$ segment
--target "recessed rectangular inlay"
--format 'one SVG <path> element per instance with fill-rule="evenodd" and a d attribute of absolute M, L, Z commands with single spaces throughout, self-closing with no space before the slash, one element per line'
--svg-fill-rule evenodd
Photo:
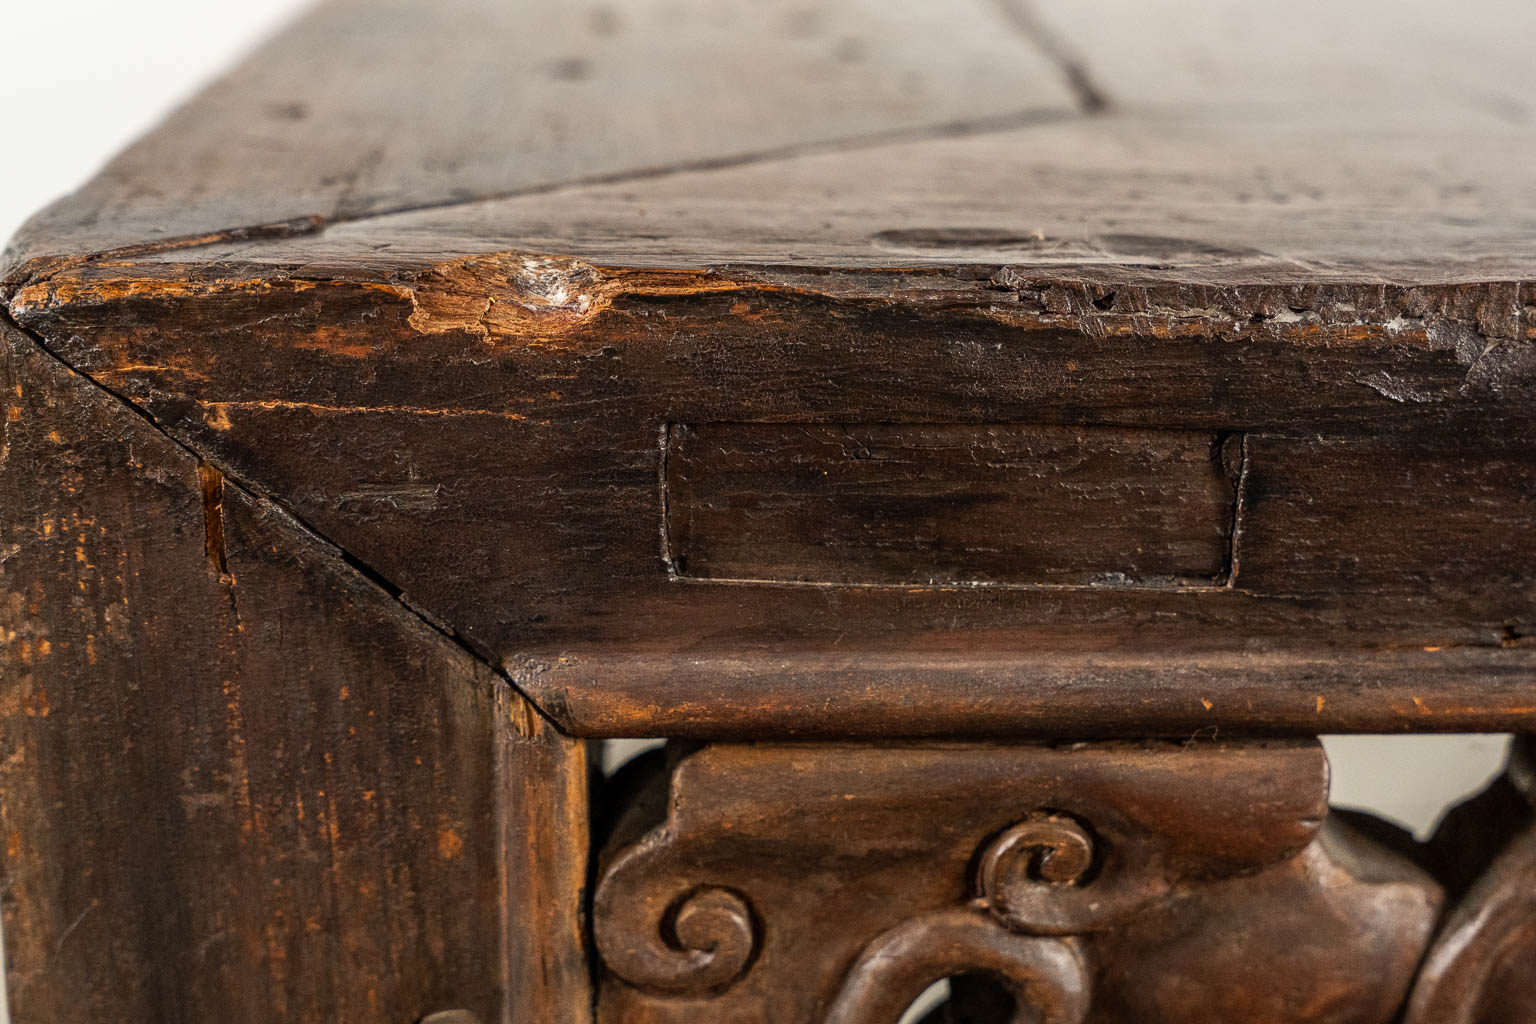
<path fill-rule="evenodd" d="M 1242 439 L 1208 432 L 1019 425 L 785 424 L 715 424 L 669 426 L 665 440 L 664 492 L 668 556 L 674 573 L 681 578 L 879 585 L 967 584 L 1156 587 L 1222 586 L 1229 574 L 1232 530 L 1242 463 Z"/>

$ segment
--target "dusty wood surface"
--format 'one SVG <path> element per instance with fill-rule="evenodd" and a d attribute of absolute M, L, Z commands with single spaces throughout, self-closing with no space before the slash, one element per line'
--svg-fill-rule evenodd
<path fill-rule="evenodd" d="M 52 351 L 139 409 L 231 479 L 284 507 L 519 685 L 569 731 L 586 734 L 1093 733 L 1518 727 L 1536 716 L 1533 565 L 1536 207 L 1527 179 L 1536 139 L 1523 85 L 1501 90 L 1532 12 L 1521 5 L 1454 20 L 1430 5 L 1319 5 L 1257 5 L 1249 18 L 1210 3 L 1156 18 L 1126 3 L 851 7 L 812 15 L 779 4 L 508 9 L 464 2 L 360 16 L 358 5 L 330 4 L 22 233 L 6 271 L 9 313 Z M 673 429 L 857 430 L 1174 433 L 1224 439 L 1205 470 L 1234 485 L 1231 508 L 1184 558 L 1157 554 L 1195 521 L 1153 524 L 1139 539 L 1053 518 L 1008 520 L 993 563 L 955 510 L 1037 492 L 1047 509 L 1072 509 L 1074 480 L 964 478 L 958 492 L 917 486 L 936 477 L 919 458 L 882 508 L 828 509 L 821 491 L 780 487 L 790 517 L 709 520 L 708 580 L 669 560 L 663 438 Z M 1192 478 L 1129 467 L 1094 485 L 1145 512 Z M 938 558 L 914 530 L 941 519 L 962 531 Z"/>
<path fill-rule="evenodd" d="M 381 275 L 191 263 L 90 264 L 18 290 L 11 309 L 60 356 L 129 399 L 223 470 L 273 496 L 513 677 L 569 728 L 588 733 L 1187 731 L 1208 726 L 1307 730 L 1508 727 L 1531 713 L 1532 618 L 1528 353 L 1518 299 L 1507 286 L 1372 287 L 1379 323 L 1359 323 L 1360 290 L 1119 288 L 1112 297 L 1079 284 L 1038 288 L 957 270 L 898 275 L 663 272 L 603 271 L 579 262 L 500 256 Z M 836 577 L 782 586 L 696 582 L 669 570 L 662 528 L 664 428 L 750 421 L 849 427 L 888 423 L 1199 433 L 1242 440 L 1212 447 L 1209 474 L 1237 474 L 1225 585 L 1169 591 L 1111 577 L 1099 585 L 843 586 Z M 916 576 L 930 563 L 846 547 L 838 573 L 868 581 Z M 921 492 L 902 495 L 907 520 L 951 518 L 957 496 Z M 793 552 L 743 536 L 756 575 L 772 578 Z M 1180 299 L 1230 307 L 1177 317 L 1161 311 Z M 1135 568 L 1136 551 L 1107 544 L 1102 558 Z M 1142 469 L 1117 485 L 1149 487 Z"/>
<path fill-rule="evenodd" d="M 537 193 L 578 180 L 643 177 L 673 170 L 906 138 L 983 131 L 1070 115 L 1080 106 L 1057 63 L 995 3 L 893 5 L 864 0 L 827 5 L 660 0 L 582 4 L 510 4 L 479 0 L 345 0 L 321 5 L 173 115 L 163 127 L 128 150 L 75 197 L 36 218 L 15 240 L 18 260 L 71 258 L 86 252 L 218 238 L 281 235 L 391 210 L 452 204 L 488 195 Z"/>
<path fill-rule="evenodd" d="M 3 327 L 0 522 L 0 772 L 4 927 L 11 1019 L 30 1022 L 414 1020 L 438 1009 L 470 1008 L 483 1020 L 582 1021 L 588 1007 L 579 900 L 585 869 L 585 749 L 560 735 L 501 679 L 414 615 L 277 508 L 222 478 L 136 413 Z"/>

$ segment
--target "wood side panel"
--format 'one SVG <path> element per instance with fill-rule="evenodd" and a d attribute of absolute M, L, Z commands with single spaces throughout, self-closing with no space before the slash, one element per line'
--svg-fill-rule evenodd
<path fill-rule="evenodd" d="M 1251 437 L 1237 585 L 1260 593 L 1317 595 L 1344 592 L 1430 592 L 1452 605 L 1483 597 L 1512 608 L 1536 606 L 1536 448 L 1521 438 L 1459 438 L 1454 435 L 1434 438 L 1347 439 Z M 1527 624 L 1512 619 L 1508 641 L 1519 641 Z"/>
<path fill-rule="evenodd" d="M 1207 433 L 1009 425 L 749 424 L 676 424 L 668 428 L 665 501 L 670 565 L 679 577 L 850 584 L 920 584 L 1093 585 L 1119 587 L 1213 586 L 1225 581 L 1242 438 L 1236 437 L 1223 467 L 1223 437 Z"/>
<path fill-rule="evenodd" d="M 501 1023 L 548 1022 L 552 1024 L 590 1024 L 594 998 L 589 951 L 587 897 L 591 842 L 590 799 L 598 768 L 589 755 L 593 745 L 564 736 L 528 700 L 505 685 L 496 690 L 496 720 L 508 726 L 497 733 L 493 776 L 502 876 L 498 902 L 501 914 L 502 969 L 507 991 Z"/>
<path fill-rule="evenodd" d="M 581 744 L 558 736 L 494 675 L 380 591 L 274 507 L 230 485 L 132 412 L 40 352 L 28 338 L 3 329 L 4 434 L 0 438 L 0 624 L 0 828 L 3 832 L 4 923 L 11 1006 L 16 1022 L 411 1021 L 439 1009 L 468 1008 L 484 1019 L 582 1021 L 587 1006 L 577 925 L 580 889 L 533 891 L 584 872 L 585 831 L 574 805 L 585 762 Z M 562 986 L 563 1004 L 519 981 L 506 960 L 514 948 Z M 508 868 L 506 850 L 539 831 L 540 860 Z"/>
<path fill-rule="evenodd" d="M 998 283 L 949 271 L 913 274 L 636 271 L 509 253 L 349 277 L 323 267 L 219 267 L 160 261 L 85 267 L 19 293 L 11 307 L 73 363 L 139 404 L 169 432 L 286 505 L 507 671 L 558 720 L 583 734 L 1118 734 L 1129 730 L 1503 728 L 1536 715 L 1529 690 L 1536 606 L 1527 592 L 1462 584 L 1432 588 L 1340 587 L 1308 599 L 1244 588 L 772 586 L 680 581 L 667 572 L 661 533 L 659 434 L 668 423 L 947 423 L 960 430 L 1010 421 L 1053 428 L 1371 438 L 1388 434 L 1428 449 L 1448 437 L 1472 451 L 1519 445 L 1534 435 L 1527 350 L 1503 315 L 1518 296 L 1506 285 L 1375 289 L 1374 324 L 1356 322 L 1369 287 L 1311 291 L 1134 286 L 1103 295 L 1063 283 L 1024 287 L 999 306 Z M 1305 301 L 1321 311 L 1316 322 L 1265 313 Z M 1181 318 L 1154 312 L 1182 301 L 1206 311 Z M 1404 578 L 1418 571 L 1423 549 L 1403 548 Z"/>

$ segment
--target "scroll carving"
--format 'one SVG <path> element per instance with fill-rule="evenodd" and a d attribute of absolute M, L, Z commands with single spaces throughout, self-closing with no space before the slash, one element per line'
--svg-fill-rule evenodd
<path fill-rule="evenodd" d="M 669 896 L 664 887 L 656 888 L 636 870 L 627 872 L 620 870 L 599 891 L 595 905 L 594 939 L 608 968 L 630 985 L 657 992 L 708 994 L 729 985 L 746 969 L 756 951 L 756 929 L 747 899 L 727 888 L 703 886 Z"/>
<path fill-rule="evenodd" d="M 656 766 L 604 848 L 594 906 L 596 941 L 606 971 L 599 987 L 598 1021 L 614 1024 L 699 1024 L 769 1020 L 782 1024 L 894 1024 L 911 1000 L 936 979 L 960 976 L 968 1021 L 1043 1020 L 1063 1024 L 1385 1024 L 1398 1016 L 1438 915 L 1442 889 L 1424 870 L 1365 831 L 1327 813 L 1327 763 L 1313 741 L 1223 743 L 748 745 L 680 749 L 667 767 Z M 1012 996 L 1013 1011 L 1002 1009 L 973 978 L 991 978 Z"/>
<path fill-rule="evenodd" d="M 1048 935 L 1072 935 L 1107 928 L 1167 892 L 1169 877 L 1113 869 L 1102 878 L 1090 827 L 1065 814 L 1040 811 L 1005 831 L 982 853 L 978 875 L 980 895 L 1003 924 L 1020 932 Z"/>

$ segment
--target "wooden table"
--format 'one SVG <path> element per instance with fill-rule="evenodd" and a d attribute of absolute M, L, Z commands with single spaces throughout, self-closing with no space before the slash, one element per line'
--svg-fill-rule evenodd
<path fill-rule="evenodd" d="M 958 978 L 936 1020 L 1120 1024 L 1387 1024 L 1536 1022 L 1536 744 L 1518 740 L 1508 773 L 1421 844 L 1367 817 L 1329 811 L 1319 732 L 1531 731 L 1536 713 L 1536 94 L 1529 71 L 1536 7 L 1480 4 L 1074 0 L 920 2 L 340 0 L 322 5 L 21 231 L 1 263 L 0 782 L 9 996 L 15 1021 L 891 1024 L 931 981 Z M 595 740 L 656 735 L 673 741 L 605 781 L 593 770 Z"/>

